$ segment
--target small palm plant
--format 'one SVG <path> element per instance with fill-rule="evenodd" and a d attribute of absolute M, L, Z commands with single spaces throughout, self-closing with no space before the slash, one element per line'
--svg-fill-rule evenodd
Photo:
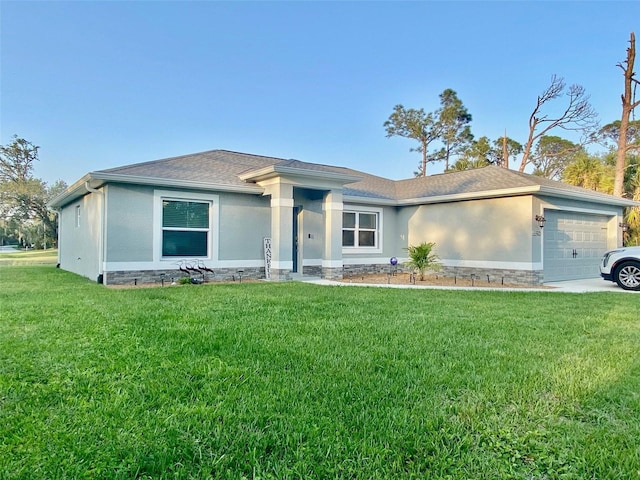
<path fill-rule="evenodd" d="M 416 246 L 410 246 L 406 249 L 410 258 L 405 264 L 408 266 L 413 268 L 419 272 L 421 281 L 423 281 L 425 272 L 429 270 L 437 270 L 441 268 L 438 256 L 433 251 L 435 244 L 434 242 L 423 242 Z"/>

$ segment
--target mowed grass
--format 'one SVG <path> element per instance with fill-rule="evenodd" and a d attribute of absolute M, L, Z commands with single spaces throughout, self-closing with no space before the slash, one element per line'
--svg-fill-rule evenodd
<path fill-rule="evenodd" d="M 258 283 L 113 290 L 49 266 L 0 268 L 0 479 L 108 478 L 201 479 L 281 478 L 328 479 L 428 478 L 443 479 L 640 479 L 640 303 L 636 295 L 616 293 L 572 294 L 537 292 L 411 290 Z"/>
<path fill-rule="evenodd" d="M 58 251 L 57 249 L 38 250 L 31 250 L 18 249 L 9 252 L 5 251 L 0 252 L 0 266 L 13 265 L 44 264 L 56 264 Z"/>

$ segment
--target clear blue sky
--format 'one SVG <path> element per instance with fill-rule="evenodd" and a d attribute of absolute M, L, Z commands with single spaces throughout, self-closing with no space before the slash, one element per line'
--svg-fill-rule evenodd
<path fill-rule="evenodd" d="M 585 87 L 603 124 L 620 118 L 623 76 L 616 64 L 625 59 L 630 31 L 640 34 L 640 2 L 480 1 L 458 2 L 229 2 L 81 1 L 61 2 L 1 1 L 1 144 L 8 144 L 14 133 L 42 147 L 34 175 L 50 182 L 60 178 L 71 184 L 89 171 L 214 149 L 222 149 L 345 166 L 396 179 L 411 177 L 421 154 L 409 151 L 414 142 L 399 137 L 387 139 L 382 125 L 396 104 L 433 111 L 438 107 L 438 94 L 447 88 L 455 89 L 473 117 L 472 130 L 476 137 L 498 138 L 504 133 L 524 144 L 528 119 L 537 96 L 556 74 Z M 430 166 L 430 174 L 442 169 Z"/>

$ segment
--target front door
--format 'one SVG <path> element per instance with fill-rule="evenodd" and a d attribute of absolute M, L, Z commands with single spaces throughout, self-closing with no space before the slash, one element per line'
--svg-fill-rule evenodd
<path fill-rule="evenodd" d="M 299 220 L 298 220 L 301 209 L 302 208 L 298 206 L 293 208 L 293 224 L 292 228 L 293 232 L 292 245 L 292 253 L 293 267 L 292 272 L 297 274 L 298 270 L 298 264 L 299 242 Z"/>

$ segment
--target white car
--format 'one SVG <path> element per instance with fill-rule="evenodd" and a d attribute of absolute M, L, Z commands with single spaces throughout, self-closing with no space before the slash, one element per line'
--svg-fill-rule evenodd
<path fill-rule="evenodd" d="M 623 247 L 608 251 L 604 255 L 600 267 L 600 274 L 606 280 L 616 282 L 622 289 L 629 290 L 640 291 L 640 246 L 634 247 Z"/>

